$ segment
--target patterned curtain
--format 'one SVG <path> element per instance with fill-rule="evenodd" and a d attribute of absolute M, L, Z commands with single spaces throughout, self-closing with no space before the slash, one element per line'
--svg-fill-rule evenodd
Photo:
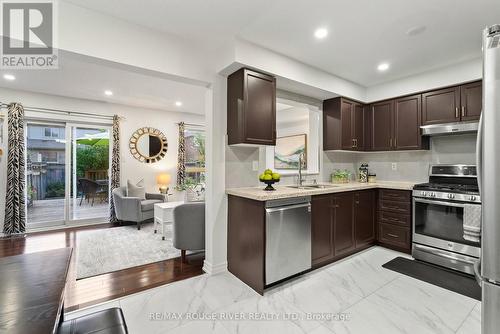
<path fill-rule="evenodd" d="M 179 126 L 178 152 L 177 175 L 177 185 L 178 187 L 182 187 L 184 183 L 185 179 L 185 139 L 184 135 L 185 127 L 185 123 L 181 121 L 178 126 Z"/>
<path fill-rule="evenodd" d="M 6 204 L 4 226 L 4 234 L 24 233 L 26 230 L 26 216 L 25 193 L 25 173 L 24 118 L 24 110 L 21 104 L 17 103 L 11 103 L 8 107 L 8 150 L 7 173 Z"/>
<path fill-rule="evenodd" d="M 112 154 L 111 170 L 110 185 L 110 193 L 109 197 L 110 209 L 110 222 L 113 223 L 118 221 L 115 211 L 115 207 L 113 198 L 112 191 L 120 186 L 120 137 L 119 120 L 119 116 L 115 115 L 113 116 L 112 137 L 113 141 Z"/>

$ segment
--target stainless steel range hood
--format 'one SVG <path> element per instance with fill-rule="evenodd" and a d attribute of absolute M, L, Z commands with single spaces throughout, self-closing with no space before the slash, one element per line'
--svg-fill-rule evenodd
<path fill-rule="evenodd" d="M 458 122 L 454 123 L 450 123 L 436 124 L 431 125 L 421 126 L 422 134 L 423 136 L 427 136 L 450 135 L 457 134 L 472 133 L 477 132 L 478 128 L 478 122 Z"/>

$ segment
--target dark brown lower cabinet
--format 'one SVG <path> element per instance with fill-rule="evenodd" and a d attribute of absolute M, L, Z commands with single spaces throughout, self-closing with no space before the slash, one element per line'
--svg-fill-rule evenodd
<path fill-rule="evenodd" d="M 333 228 L 332 215 L 332 195 L 319 195 L 317 196 L 313 196 L 311 201 L 312 241 L 312 259 L 313 265 L 332 260 L 334 255 L 334 251 L 332 245 Z"/>
<path fill-rule="evenodd" d="M 378 221 L 377 240 L 379 245 L 407 253 L 411 253 L 411 247 L 412 243 L 411 236 L 411 231 L 412 227 L 411 218 L 412 209 L 411 202 L 411 191 L 404 190 L 382 189 L 378 189 L 378 212 L 377 217 Z"/>
<path fill-rule="evenodd" d="M 376 238 L 375 219 L 375 206 L 376 194 L 374 190 L 369 190 L 365 191 L 359 191 L 354 194 L 354 211 L 355 233 L 355 247 L 359 248 L 364 246 L 373 244 Z"/>
<path fill-rule="evenodd" d="M 312 196 L 312 261 L 313 267 L 318 267 L 337 260 L 374 244 L 376 239 L 375 222 L 376 190 L 367 190 L 363 191 L 348 192 L 325 195 Z"/>

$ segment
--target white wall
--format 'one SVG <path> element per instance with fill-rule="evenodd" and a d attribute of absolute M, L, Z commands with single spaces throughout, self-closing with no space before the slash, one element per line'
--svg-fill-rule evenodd
<path fill-rule="evenodd" d="M 385 83 L 367 88 L 365 102 L 372 102 L 395 97 L 433 89 L 481 79 L 482 77 L 482 59 L 479 58 L 451 66 L 437 69 L 409 77 Z"/>
<path fill-rule="evenodd" d="M 161 172 L 169 172 L 172 176 L 172 189 L 175 185 L 176 179 L 177 147 L 178 141 L 178 129 L 176 123 L 183 121 L 188 123 L 205 124 L 205 117 L 201 115 L 139 108 L 115 104 L 86 100 L 77 99 L 5 89 L 0 89 L 0 101 L 5 102 L 17 101 L 27 106 L 59 109 L 94 113 L 102 115 L 112 115 L 116 114 L 125 118 L 121 121 L 121 181 L 124 186 L 129 179 L 135 182 L 144 179 L 147 191 L 157 192 L 156 175 Z M 128 142 L 133 133 L 138 127 L 149 126 L 157 128 L 166 135 L 168 142 L 168 150 L 164 159 L 154 164 L 145 164 L 138 161 L 129 153 Z M 5 199 L 6 159 L 6 151 L 0 165 L 0 198 Z M 4 212 L 4 203 L 3 199 L 0 203 L 0 227 L 3 228 Z M 7 133 L 5 129 L 4 147 L 6 148 Z M 176 192 L 174 197 L 180 197 L 183 195 Z"/>

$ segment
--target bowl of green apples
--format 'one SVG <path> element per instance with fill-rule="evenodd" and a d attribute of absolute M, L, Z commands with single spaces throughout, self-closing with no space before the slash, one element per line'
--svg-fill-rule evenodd
<path fill-rule="evenodd" d="M 275 189 L 272 185 L 280 181 L 280 174 L 272 171 L 271 169 L 266 169 L 263 173 L 259 175 L 259 180 L 267 185 L 265 189 L 263 190 L 268 191 L 274 191 Z"/>

